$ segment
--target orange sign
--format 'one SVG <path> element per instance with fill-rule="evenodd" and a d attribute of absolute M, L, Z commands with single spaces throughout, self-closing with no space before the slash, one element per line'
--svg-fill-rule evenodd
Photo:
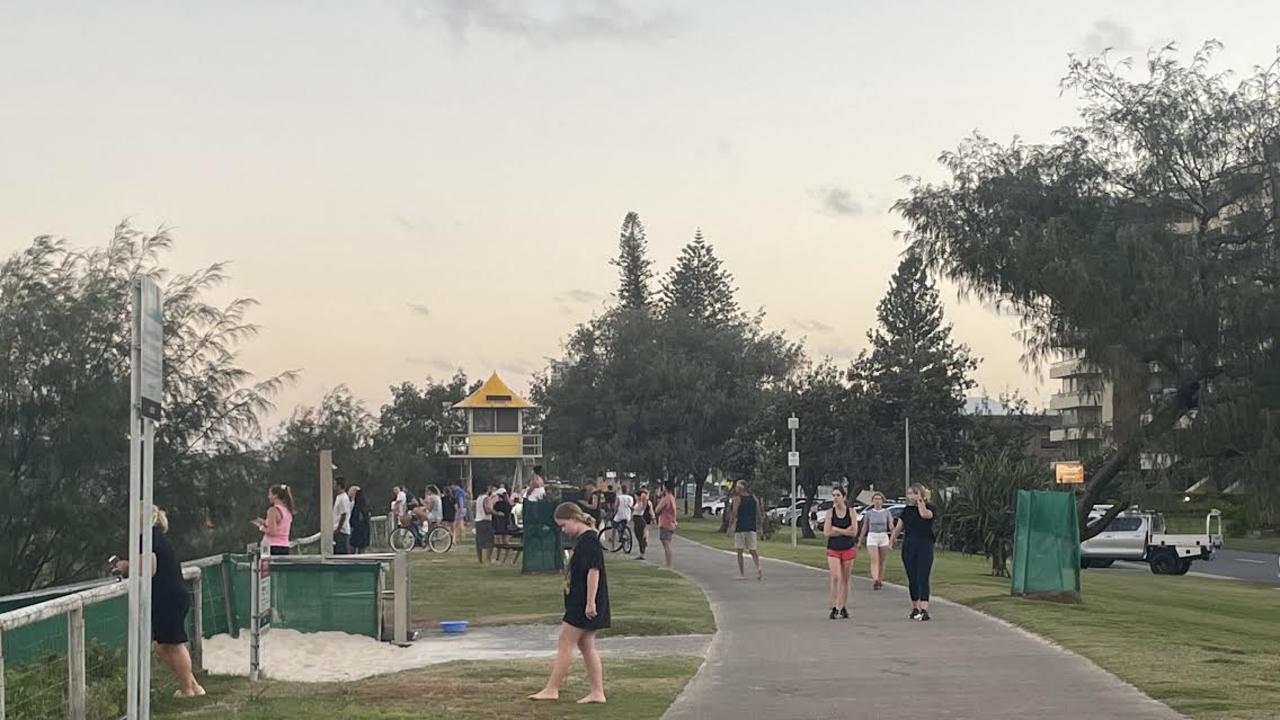
<path fill-rule="evenodd" d="M 1085 482 L 1085 474 L 1083 464 L 1079 462 L 1060 462 L 1055 464 L 1055 475 L 1056 483 L 1061 484 L 1081 484 Z"/>

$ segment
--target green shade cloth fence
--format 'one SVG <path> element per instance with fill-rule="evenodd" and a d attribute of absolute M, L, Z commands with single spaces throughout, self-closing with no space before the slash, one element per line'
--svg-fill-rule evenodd
<path fill-rule="evenodd" d="M 1074 495 L 1065 492 L 1020 490 L 1017 495 L 1013 563 L 1011 575 L 1011 593 L 1015 595 L 1080 602 L 1080 547 L 1078 521 Z"/>
<path fill-rule="evenodd" d="M 530 502 L 525 501 L 523 511 L 523 540 L 522 573 L 562 571 L 564 561 L 562 537 L 554 518 L 556 503 L 551 501 Z"/>
<path fill-rule="evenodd" d="M 381 637 L 379 565 L 375 564 L 292 565 L 276 564 L 272 566 L 273 627 L 295 629 L 303 632 L 338 631 L 377 638 Z M 247 555 L 223 555 L 222 563 L 202 568 L 203 626 L 205 637 L 225 633 L 234 635 L 249 627 L 250 595 L 252 585 Z M 66 651 L 66 617 L 59 616 L 6 631 L 3 638 L 4 663 L 12 667 L 53 655 L 64 655 Z M 127 649 L 128 597 L 124 595 L 87 606 L 84 611 L 86 641 L 112 648 Z M 0 598 L 0 606 L 9 611 L 24 606 L 17 600 Z M 56 598 L 56 593 L 31 599 L 27 605 Z M 188 617 L 188 635 L 192 634 L 192 619 Z M 224 582 L 224 577 L 230 582 L 229 593 Z"/>

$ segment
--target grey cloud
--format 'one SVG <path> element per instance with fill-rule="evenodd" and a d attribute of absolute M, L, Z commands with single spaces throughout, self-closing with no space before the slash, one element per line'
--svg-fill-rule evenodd
<path fill-rule="evenodd" d="M 573 289 L 555 298 L 558 302 L 567 303 L 575 303 L 584 304 L 597 302 L 603 298 L 597 293 L 582 289 Z"/>
<path fill-rule="evenodd" d="M 458 366 L 447 359 L 439 357 L 406 356 L 404 359 L 406 363 L 418 366 L 425 366 L 437 370 L 449 372 L 456 370 Z"/>
<path fill-rule="evenodd" d="M 1107 50 L 1113 50 L 1117 52 L 1129 52 L 1141 50 L 1141 46 L 1130 27 L 1108 18 L 1102 18 L 1094 22 L 1089 32 L 1081 42 L 1081 49 L 1090 54 L 1097 54 Z"/>
<path fill-rule="evenodd" d="M 817 200 L 820 206 L 820 212 L 829 215 L 853 217 L 863 215 L 866 211 L 863 202 L 854 197 L 853 193 L 846 188 L 828 185 L 810 190 L 810 196 Z"/>
<path fill-rule="evenodd" d="M 501 0 L 417 0 L 409 5 L 409 16 L 418 22 L 435 20 L 444 23 L 457 37 L 465 39 L 473 32 L 484 32 L 522 38 L 536 45 L 561 44 L 598 40 L 631 40 L 648 41 L 672 34 L 682 24 L 680 18 L 671 13 L 639 11 L 616 0 L 560 0 L 529 5 Z"/>
<path fill-rule="evenodd" d="M 413 313 L 422 316 L 430 316 L 430 310 L 425 304 L 417 303 L 410 303 L 408 306 Z"/>
<path fill-rule="evenodd" d="M 397 214 L 393 216 L 394 222 L 402 229 L 408 232 L 416 232 L 420 229 L 417 225 L 401 215 Z"/>
<path fill-rule="evenodd" d="M 503 362 L 497 366 L 499 370 L 509 375 L 522 376 L 530 375 L 534 372 L 534 368 L 531 364 L 521 360 Z"/>
<path fill-rule="evenodd" d="M 805 321 L 797 318 L 792 318 L 792 322 L 795 327 L 806 332 L 829 333 L 834 331 L 834 327 L 818 320 Z"/>

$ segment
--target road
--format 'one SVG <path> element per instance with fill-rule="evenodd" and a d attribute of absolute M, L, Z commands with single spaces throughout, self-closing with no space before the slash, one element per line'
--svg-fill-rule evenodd
<path fill-rule="evenodd" d="M 727 553 L 679 538 L 676 547 L 676 567 L 707 591 L 719 627 L 701 669 L 665 714 L 667 720 L 825 719 L 874 720 L 884 717 L 981 720 L 1176 720 L 1182 716 L 1082 658 L 995 619 L 946 601 L 935 601 L 930 623 L 908 621 L 909 604 L 904 589 L 891 586 L 874 594 L 865 580 L 856 578 L 850 604 L 852 620 L 827 620 L 827 574 L 820 570 L 766 559 L 764 581 L 737 581 L 735 560 Z"/>
<path fill-rule="evenodd" d="M 1189 574 L 1259 582 L 1280 587 L 1280 555 L 1273 553 L 1248 552 L 1223 549 L 1217 552 L 1211 561 L 1195 561 Z M 1142 563 L 1119 562 L 1115 564 L 1112 569 L 1120 571 L 1134 571 L 1149 572 L 1149 567 Z M 1106 570 L 1090 569 L 1085 572 L 1105 572 Z"/>

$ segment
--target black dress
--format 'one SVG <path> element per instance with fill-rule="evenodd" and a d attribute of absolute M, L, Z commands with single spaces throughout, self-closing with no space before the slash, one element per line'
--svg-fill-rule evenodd
<path fill-rule="evenodd" d="M 603 548 L 596 530 L 587 530 L 576 539 L 570 561 L 566 568 L 565 611 L 563 622 L 584 630 L 600 630 L 610 627 L 611 617 Z M 599 580 L 596 598 L 596 618 L 588 618 L 586 614 L 588 572 L 593 569 L 599 570 Z"/>
<path fill-rule="evenodd" d="M 351 532 L 349 543 L 352 548 L 359 549 L 369 548 L 371 536 L 370 520 L 367 510 L 362 510 L 357 508 L 353 508 L 351 519 Z"/>
<path fill-rule="evenodd" d="M 168 542 L 164 533 L 157 527 L 153 527 L 153 552 L 156 558 L 156 571 L 152 578 L 152 628 L 154 641 L 163 644 L 181 644 L 187 642 L 186 617 L 190 607 L 188 592 L 182 576 L 182 568 L 172 547 Z"/>

